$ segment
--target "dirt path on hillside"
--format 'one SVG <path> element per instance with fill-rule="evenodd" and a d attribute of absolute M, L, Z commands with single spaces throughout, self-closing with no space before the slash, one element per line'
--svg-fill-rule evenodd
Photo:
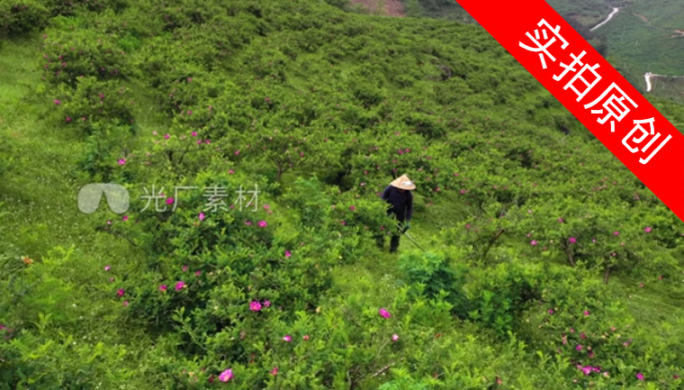
<path fill-rule="evenodd" d="M 611 13 L 605 20 L 591 29 L 592 32 L 610 21 L 615 14 L 619 12 L 619 8 L 614 7 Z"/>
<path fill-rule="evenodd" d="M 389 16 L 398 17 L 405 17 L 404 6 L 400 0 L 351 0 L 351 4 L 360 4 L 371 12 L 376 12 L 380 11 L 380 14 Z"/>
<path fill-rule="evenodd" d="M 640 19 L 645 23 L 650 26 L 651 26 L 651 24 L 649 20 L 644 16 L 639 14 L 633 13 L 632 14 Z"/>
<path fill-rule="evenodd" d="M 651 79 L 658 78 L 658 77 L 665 78 L 684 78 L 684 76 L 674 76 L 662 75 L 654 74 L 650 72 L 649 72 L 645 74 L 645 78 L 647 86 L 647 92 L 649 92 L 652 90 L 652 86 Z"/>

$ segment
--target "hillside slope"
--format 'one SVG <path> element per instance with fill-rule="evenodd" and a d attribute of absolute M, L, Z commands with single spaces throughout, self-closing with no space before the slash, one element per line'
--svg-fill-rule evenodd
<path fill-rule="evenodd" d="M 209 389 L 229 386 L 242 389 L 460 389 L 681 388 L 684 363 L 683 256 L 684 225 L 481 28 L 447 21 L 362 15 L 343 11 L 346 2 L 306 0 L 169 2 L 112 0 L 99 2 L 0 2 L 2 25 L 0 60 L 0 389 Z M 404 236 L 397 256 L 377 247 L 374 236 L 387 236 L 394 226 L 377 194 L 402 172 L 418 183 L 410 234 L 424 251 Z M 79 211 L 79 189 L 90 183 L 118 183 L 130 193 L 130 209 L 118 214 L 109 209 L 107 195 L 92 215 Z M 676 125 L 684 124 L 684 109 L 672 102 L 653 98 L 654 104 Z"/>
<path fill-rule="evenodd" d="M 647 89 L 643 74 L 648 72 L 671 76 L 684 75 L 684 57 L 684 39 L 679 31 L 684 30 L 679 24 L 684 17 L 684 10 L 678 2 L 667 0 L 584 0 L 580 1 L 562 0 L 549 0 L 548 3 L 576 29 L 620 71 L 635 88 L 645 93 Z M 455 1 L 415 0 L 407 3 L 416 3 L 410 16 L 421 16 L 475 23 Z M 663 97 L 681 99 L 684 95 L 679 81 L 675 79 L 669 80 L 664 78 L 659 80 L 663 87 L 654 89 L 651 93 Z M 588 31 L 601 24 L 611 13 L 614 6 L 620 11 L 608 22 L 592 32 Z"/>

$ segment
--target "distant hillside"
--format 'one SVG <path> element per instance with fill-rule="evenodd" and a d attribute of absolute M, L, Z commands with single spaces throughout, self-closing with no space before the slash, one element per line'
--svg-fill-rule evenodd
<path fill-rule="evenodd" d="M 684 2 L 671 0 L 548 0 L 548 3 L 591 43 L 614 67 L 619 70 L 632 85 L 643 93 L 647 90 L 644 74 L 648 72 L 671 76 L 684 76 Z M 454 0 L 404 0 L 411 12 L 407 12 L 407 16 L 436 18 L 471 23 L 476 23 Z M 681 88 L 681 82 L 675 79 L 660 79 L 661 88 L 655 88 L 650 92 L 659 96 L 680 98 L 684 92 Z M 590 30 L 601 23 L 612 11 L 613 7 L 620 8 L 619 12 L 606 24 L 593 31 Z"/>

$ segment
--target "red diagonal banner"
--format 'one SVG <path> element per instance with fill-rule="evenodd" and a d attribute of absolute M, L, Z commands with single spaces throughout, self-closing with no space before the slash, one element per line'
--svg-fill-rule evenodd
<path fill-rule="evenodd" d="M 508 0 L 456 0 L 459 4 L 515 58 L 661 200 L 684 222 L 684 136 L 550 6 L 543 0 L 527 0 L 523 2 Z"/>

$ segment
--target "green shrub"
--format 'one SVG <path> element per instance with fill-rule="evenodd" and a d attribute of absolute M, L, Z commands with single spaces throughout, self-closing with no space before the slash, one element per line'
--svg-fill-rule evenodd
<path fill-rule="evenodd" d="M 425 253 L 412 252 L 401 255 L 399 266 L 406 279 L 406 283 L 411 286 L 414 292 L 424 296 L 428 299 L 435 299 L 439 297 L 452 305 L 454 313 L 465 318 L 469 308 L 463 288 L 466 282 L 467 268 L 463 267 L 454 268 L 443 254 L 429 252 Z"/>
<path fill-rule="evenodd" d="M 83 137 L 91 135 L 95 135 L 104 140 L 108 137 L 104 133 L 108 127 L 113 128 L 117 127 L 123 130 L 128 126 L 129 130 L 133 123 L 133 109 L 135 101 L 131 97 L 131 91 L 120 82 L 111 80 L 103 82 L 99 81 L 94 77 L 80 78 L 74 89 L 63 86 L 55 88 L 55 92 L 49 89 L 46 95 L 55 99 L 51 104 L 57 107 L 52 115 L 54 123 L 63 128 L 72 129 L 73 134 Z"/>
<path fill-rule="evenodd" d="M 95 77 L 98 81 L 115 80 L 123 80 L 133 75 L 133 70 L 129 64 L 126 53 L 117 45 L 118 38 L 99 33 L 94 29 L 80 29 L 79 30 L 50 32 L 43 45 L 44 71 L 45 79 L 54 86 L 64 84 L 75 89 L 81 77 Z"/>
<path fill-rule="evenodd" d="M 44 4 L 51 11 L 52 15 L 71 16 L 79 14 L 84 11 L 101 12 L 109 9 L 117 13 L 121 12 L 130 6 L 129 0 L 44 0 Z"/>
<path fill-rule="evenodd" d="M 15 37 L 34 31 L 39 31 L 46 27 L 48 22 L 49 12 L 47 8 L 37 1 L 29 0 L 22 0 L 18 1 L 10 0 L 0 0 L 0 39 L 4 36 Z"/>

